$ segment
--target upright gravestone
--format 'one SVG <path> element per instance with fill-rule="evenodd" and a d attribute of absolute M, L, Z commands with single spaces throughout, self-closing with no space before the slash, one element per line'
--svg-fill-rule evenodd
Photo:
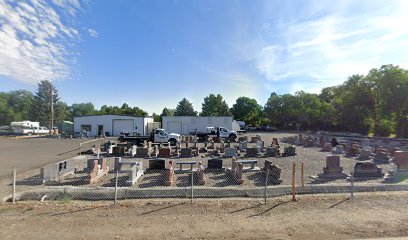
<path fill-rule="evenodd" d="M 223 160 L 221 159 L 210 159 L 208 160 L 207 169 L 212 170 L 221 170 L 225 169 L 223 167 Z"/>
<path fill-rule="evenodd" d="M 408 151 L 395 151 L 394 154 L 394 158 L 393 162 L 397 165 L 398 169 L 398 171 L 408 171 Z"/>
<path fill-rule="evenodd" d="M 166 167 L 166 160 L 164 159 L 152 159 L 150 160 L 149 161 L 149 170 L 164 170 Z"/>
<path fill-rule="evenodd" d="M 247 142 L 245 141 L 241 142 L 239 144 L 239 150 L 241 151 L 245 151 L 247 148 Z"/>
<path fill-rule="evenodd" d="M 337 178 L 346 178 L 347 176 L 347 174 L 343 173 L 343 169 L 344 168 L 340 167 L 340 156 L 336 155 L 327 155 L 326 158 L 326 167 L 323 168 L 323 173 L 322 173 L 317 176 L 320 178 L 328 178 L 332 179 Z"/>
<path fill-rule="evenodd" d="M 278 151 L 279 150 L 273 147 L 268 147 L 266 148 L 266 152 L 265 156 L 268 157 L 274 157 L 279 154 Z"/>
<path fill-rule="evenodd" d="M 377 152 L 376 150 L 374 161 L 378 163 L 389 163 L 390 159 L 390 156 L 388 150 L 384 149 L 377 149 Z"/>
<path fill-rule="evenodd" d="M 162 147 L 164 148 L 159 148 L 159 150 L 158 157 L 163 158 L 170 158 L 171 156 L 171 149 L 167 147 Z"/>
<path fill-rule="evenodd" d="M 136 150 L 136 157 L 142 158 L 149 157 L 149 148 L 145 147 L 138 147 Z"/>
<path fill-rule="evenodd" d="M 370 160 L 371 152 L 369 149 L 364 148 L 360 150 L 360 152 L 359 159 L 362 160 Z"/>
<path fill-rule="evenodd" d="M 372 162 L 359 162 L 355 164 L 354 171 L 354 177 L 361 178 L 374 178 L 383 177 L 384 175 L 381 168 L 378 168 L 376 164 Z"/>
<path fill-rule="evenodd" d="M 246 150 L 245 157 L 258 157 L 259 155 L 259 149 L 256 147 L 252 148 L 247 148 Z"/>
<path fill-rule="evenodd" d="M 285 157 L 290 156 L 295 156 L 296 154 L 296 148 L 293 146 L 287 146 L 289 147 L 285 147 L 284 150 L 283 156 Z"/>
<path fill-rule="evenodd" d="M 337 145 L 335 151 L 335 153 L 339 154 L 343 154 L 344 152 L 344 146 L 342 145 Z"/>
<path fill-rule="evenodd" d="M 224 156 L 227 157 L 237 157 L 238 155 L 237 150 L 238 149 L 234 148 L 228 147 L 230 148 L 225 148 L 224 151 Z"/>
<path fill-rule="evenodd" d="M 181 148 L 180 153 L 180 157 L 185 158 L 185 157 L 189 158 L 193 157 L 193 149 L 191 148 Z"/>

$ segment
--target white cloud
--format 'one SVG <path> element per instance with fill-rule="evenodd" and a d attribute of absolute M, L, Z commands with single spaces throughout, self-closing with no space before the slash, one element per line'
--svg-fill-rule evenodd
<path fill-rule="evenodd" d="M 45 79 L 52 80 L 63 79 L 70 75 L 70 64 L 74 61 L 72 58 L 73 52 L 68 46 L 70 42 L 78 40 L 79 33 L 72 25 L 68 24 L 69 20 L 69 16 L 73 17 L 80 9 L 80 4 L 77 0 L 63 1 L 30 0 L 24 2 L 20 1 L 16 2 L 9 0 L 0 0 L 0 75 L 27 83 L 35 83 Z"/>
<path fill-rule="evenodd" d="M 405 25 L 408 21 L 408 5 L 406 1 L 390 1 L 390 4 L 380 4 L 379 1 L 371 5 L 372 1 L 368 3 L 351 1 L 346 3 L 340 0 L 341 4 L 324 5 L 317 7 L 320 1 L 306 8 L 318 12 L 295 12 L 288 20 L 284 17 L 278 21 L 279 25 L 272 35 L 264 35 L 264 42 L 254 54 L 256 67 L 259 73 L 272 85 L 283 82 L 288 82 L 288 90 L 292 92 L 301 89 L 314 92 L 324 87 L 341 83 L 349 76 L 356 74 L 366 74 L 370 69 L 379 67 L 383 64 L 395 64 L 405 68 L 408 61 L 408 29 Z M 264 22 L 260 26 L 261 30 L 268 25 Z M 268 45 L 268 40 L 274 43 Z"/>
<path fill-rule="evenodd" d="M 90 28 L 89 27 L 88 32 L 90 35 L 90 36 L 95 38 L 98 37 L 99 34 L 98 33 L 96 30 Z"/>

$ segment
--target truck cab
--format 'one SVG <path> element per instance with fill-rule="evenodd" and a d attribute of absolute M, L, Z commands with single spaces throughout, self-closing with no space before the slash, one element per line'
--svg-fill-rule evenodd
<path fill-rule="evenodd" d="M 237 132 L 229 130 L 224 127 L 207 127 L 207 134 L 210 135 L 215 135 L 225 139 L 228 139 L 234 141 L 237 137 Z"/>
<path fill-rule="evenodd" d="M 180 141 L 180 134 L 174 133 L 168 133 L 163 129 L 155 129 L 153 138 L 154 142 L 162 143 L 165 142 L 169 142 L 172 146 L 176 145 L 176 143 Z"/>

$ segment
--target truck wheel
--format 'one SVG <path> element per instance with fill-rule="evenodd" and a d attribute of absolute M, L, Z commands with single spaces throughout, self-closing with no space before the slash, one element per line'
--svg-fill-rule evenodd
<path fill-rule="evenodd" d="M 177 142 L 175 139 L 171 139 L 170 138 L 169 143 L 171 146 L 176 146 Z"/>
<path fill-rule="evenodd" d="M 235 142 L 235 141 L 237 137 L 235 134 L 230 134 L 229 136 L 229 140 Z"/>

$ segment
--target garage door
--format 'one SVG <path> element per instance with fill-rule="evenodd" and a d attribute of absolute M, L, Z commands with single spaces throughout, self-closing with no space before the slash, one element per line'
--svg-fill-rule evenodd
<path fill-rule="evenodd" d="M 169 121 L 167 124 L 167 132 L 172 133 L 177 133 L 182 134 L 182 125 L 181 121 Z"/>
<path fill-rule="evenodd" d="M 134 131 L 133 129 L 134 125 L 134 121 L 131 119 L 114 119 L 113 122 L 113 136 L 120 136 L 120 132 L 124 131 L 126 132 L 130 132 Z"/>

